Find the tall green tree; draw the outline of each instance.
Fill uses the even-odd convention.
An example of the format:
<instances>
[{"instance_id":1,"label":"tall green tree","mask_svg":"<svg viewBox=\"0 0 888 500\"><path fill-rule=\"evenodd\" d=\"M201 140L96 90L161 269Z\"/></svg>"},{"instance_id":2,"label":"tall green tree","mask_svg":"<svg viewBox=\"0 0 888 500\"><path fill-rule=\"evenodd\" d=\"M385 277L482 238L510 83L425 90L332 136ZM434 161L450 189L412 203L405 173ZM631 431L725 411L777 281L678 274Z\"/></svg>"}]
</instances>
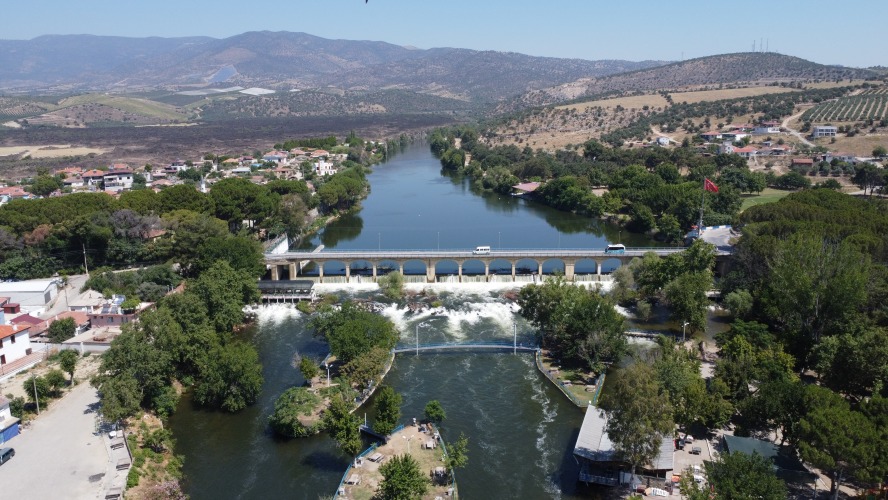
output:
<instances>
[{"instance_id":1,"label":"tall green tree","mask_svg":"<svg viewBox=\"0 0 888 500\"><path fill-rule=\"evenodd\" d=\"M248 343L234 341L219 346L208 356L207 365L201 368L201 377L194 391L195 400L200 404L221 408L227 411L236 412L254 403L258 398L263 381L262 370L256 349Z\"/></svg>"},{"instance_id":2,"label":"tall green tree","mask_svg":"<svg viewBox=\"0 0 888 500\"><path fill-rule=\"evenodd\" d=\"M206 307L211 323L218 332L230 332L236 324L240 324L243 320L243 306L257 300L259 296L256 280L249 273L234 269L226 261L220 260L215 263L192 283L190 290L202 300Z\"/></svg>"},{"instance_id":3,"label":"tall green tree","mask_svg":"<svg viewBox=\"0 0 888 500\"><path fill-rule=\"evenodd\" d=\"M429 481L421 469L419 463L411 456L406 454L394 456L380 467L380 472L384 477L379 486L379 498L386 500L414 500L422 498L429 486Z\"/></svg>"},{"instance_id":4,"label":"tall green tree","mask_svg":"<svg viewBox=\"0 0 888 500\"><path fill-rule=\"evenodd\" d=\"M634 472L640 467L650 463L657 457L663 439L673 439L673 409L667 394L658 383L654 369L648 364L635 362L624 369L610 382L611 386L602 401L601 405L607 415L606 431L614 445L615 450L632 466ZM591 407L588 411L597 411Z\"/></svg>"},{"instance_id":5,"label":"tall green tree","mask_svg":"<svg viewBox=\"0 0 888 500\"><path fill-rule=\"evenodd\" d=\"M374 423L374 429L379 433L383 435L388 435L394 430L401 415L402 396L389 386L385 386L379 389L376 404L376 417Z\"/></svg>"},{"instance_id":6,"label":"tall green tree","mask_svg":"<svg viewBox=\"0 0 888 500\"><path fill-rule=\"evenodd\" d=\"M601 371L606 363L617 359L626 351L626 341L623 334L623 318L614 308L610 298L566 282L559 278L548 281L541 285L531 285L521 289L518 300L522 316L541 330L544 345L553 350L564 362L584 364L591 370Z\"/></svg>"},{"instance_id":7,"label":"tall green tree","mask_svg":"<svg viewBox=\"0 0 888 500\"><path fill-rule=\"evenodd\" d=\"M54 321L50 325L48 333L48 337L52 343L60 343L73 337L74 337L76 330L76 324L73 318L69 317Z\"/></svg>"},{"instance_id":8,"label":"tall green tree","mask_svg":"<svg viewBox=\"0 0 888 500\"><path fill-rule=\"evenodd\" d=\"M78 358L79 357L77 352L70 349L66 349L59 353L60 365L63 371L69 374L71 384L73 384L75 371Z\"/></svg>"},{"instance_id":9,"label":"tall green tree","mask_svg":"<svg viewBox=\"0 0 888 500\"><path fill-rule=\"evenodd\" d=\"M439 425L442 422L446 419L446 414L441 403L437 400L430 400L426 405L424 411L425 418L429 421Z\"/></svg>"},{"instance_id":10,"label":"tall green tree","mask_svg":"<svg viewBox=\"0 0 888 500\"><path fill-rule=\"evenodd\" d=\"M360 434L360 421L357 416L350 413L350 407L348 402L344 399L340 397L333 397L328 408L324 413L323 418L323 425L325 429L335 441L338 447L349 456L354 457L359 453L362 445Z\"/></svg>"}]
</instances>

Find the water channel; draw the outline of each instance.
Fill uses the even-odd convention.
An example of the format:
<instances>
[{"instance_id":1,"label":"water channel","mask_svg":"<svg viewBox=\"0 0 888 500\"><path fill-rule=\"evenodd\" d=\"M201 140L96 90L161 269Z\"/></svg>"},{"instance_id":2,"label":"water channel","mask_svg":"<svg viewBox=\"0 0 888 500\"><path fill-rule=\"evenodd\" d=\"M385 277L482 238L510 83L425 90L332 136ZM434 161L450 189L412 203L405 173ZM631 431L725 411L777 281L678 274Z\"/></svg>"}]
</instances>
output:
<instances>
[{"instance_id":1,"label":"water channel","mask_svg":"<svg viewBox=\"0 0 888 500\"><path fill-rule=\"evenodd\" d=\"M571 453L584 414L535 370L531 354L453 352L444 354L399 354L385 382L404 395L403 421L419 416L429 399L439 399L448 413L442 429L445 439L455 440L462 431L469 439L470 466L456 473L462 498L580 498L584 493L576 482L578 469ZM359 214L340 219L303 246L356 249L450 249L489 245L494 248L600 248L619 239L628 246L655 246L653 241L599 221L558 211L524 200L502 195L474 193L468 182L440 175L440 165L424 145L415 145L385 164L376 167L370 178L372 191ZM193 499L242 498L293 498L314 500L333 493L349 460L326 435L296 440L275 440L266 424L276 398L287 389L304 381L293 363L294 353L323 357L327 348L306 330L307 317L284 305L262 307L252 333L264 367L265 381L259 403L235 415L195 409L186 396L170 421L177 443L176 452L185 455L186 489ZM383 311L399 328L407 345L419 334L422 342L509 339L516 330L519 342L533 342L533 329L518 316L516 307L502 297L503 289L477 284L436 288L441 307L416 313L394 303ZM340 289L341 296L374 297L372 292ZM373 401L359 412L373 417Z\"/></svg>"}]
</instances>

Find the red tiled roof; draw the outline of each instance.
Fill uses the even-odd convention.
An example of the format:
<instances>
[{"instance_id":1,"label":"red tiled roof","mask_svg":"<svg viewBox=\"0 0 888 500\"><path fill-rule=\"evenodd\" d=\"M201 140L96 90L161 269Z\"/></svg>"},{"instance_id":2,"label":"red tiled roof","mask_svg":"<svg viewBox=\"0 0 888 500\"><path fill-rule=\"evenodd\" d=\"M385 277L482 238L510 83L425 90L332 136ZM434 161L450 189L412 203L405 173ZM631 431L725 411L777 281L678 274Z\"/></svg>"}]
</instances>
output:
<instances>
[{"instance_id":1,"label":"red tiled roof","mask_svg":"<svg viewBox=\"0 0 888 500\"><path fill-rule=\"evenodd\" d=\"M0 339L4 339L12 336L24 331L28 330L31 326L21 325L0 325Z\"/></svg>"},{"instance_id":2,"label":"red tiled roof","mask_svg":"<svg viewBox=\"0 0 888 500\"><path fill-rule=\"evenodd\" d=\"M89 170L82 173L82 177L103 177L105 174L105 172L101 170L95 169L91 169L93 170Z\"/></svg>"},{"instance_id":3,"label":"red tiled roof","mask_svg":"<svg viewBox=\"0 0 888 500\"><path fill-rule=\"evenodd\" d=\"M40 323L44 320L31 316L30 314L26 314L19 316L10 320L10 323L14 325L35 325Z\"/></svg>"}]
</instances>

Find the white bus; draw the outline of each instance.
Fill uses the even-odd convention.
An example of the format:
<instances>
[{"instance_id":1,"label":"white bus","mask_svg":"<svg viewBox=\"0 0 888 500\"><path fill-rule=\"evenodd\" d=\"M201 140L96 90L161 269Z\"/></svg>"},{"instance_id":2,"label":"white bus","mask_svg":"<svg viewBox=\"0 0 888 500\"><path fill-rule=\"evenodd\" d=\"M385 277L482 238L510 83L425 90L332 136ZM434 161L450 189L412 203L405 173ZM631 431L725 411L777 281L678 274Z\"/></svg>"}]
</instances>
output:
<instances>
[{"instance_id":1,"label":"white bus","mask_svg":"<svg viewBox=\"0 0 888 500\"><path fill-rule=\"evenodd\" d=\"M610 254L621 254L625 253L626 247L622 244L608 244L605 250L605 253Z\"/></svg>"}]
</instances>

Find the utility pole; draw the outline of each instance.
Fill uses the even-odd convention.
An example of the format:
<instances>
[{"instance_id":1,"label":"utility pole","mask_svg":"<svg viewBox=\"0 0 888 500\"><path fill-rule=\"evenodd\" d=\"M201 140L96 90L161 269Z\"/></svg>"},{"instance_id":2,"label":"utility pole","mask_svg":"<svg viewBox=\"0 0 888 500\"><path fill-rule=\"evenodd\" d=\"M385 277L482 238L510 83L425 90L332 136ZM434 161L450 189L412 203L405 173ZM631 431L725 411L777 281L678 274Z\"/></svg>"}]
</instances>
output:
<instances>
[{"instance_id":1,"label":"utility pole","mask_svg":"<svg viewBox=\"0 0 888 500\"><path fill-rule=\"evenodd\" d=\"M89 274L87 262L87 257L85 249L85 245L86 244L82 243L83 254L84 258L84 264L85 272L88 276Z\"/></svg>"},{"instance_id":2,"label":"utility pole","mask_svg":"<svg viewBox=\"0 0 888 500\"><path fill-rule=\"evenodd\" d=\"M36 377L32 375L32 382L33 384L35 401L38 415L40 414L39 400L36 387Z\"/></svg>"}]
</instances>

